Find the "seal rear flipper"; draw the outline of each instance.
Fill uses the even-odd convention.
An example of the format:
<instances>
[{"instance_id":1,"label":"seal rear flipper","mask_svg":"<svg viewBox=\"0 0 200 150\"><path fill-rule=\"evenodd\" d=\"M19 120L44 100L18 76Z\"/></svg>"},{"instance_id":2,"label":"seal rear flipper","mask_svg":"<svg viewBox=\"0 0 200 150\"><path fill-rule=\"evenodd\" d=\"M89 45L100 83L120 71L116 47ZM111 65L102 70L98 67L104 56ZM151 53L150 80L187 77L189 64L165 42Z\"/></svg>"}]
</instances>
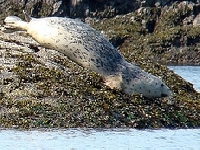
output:
<instances>
[{"instance_id":1,"label":"seal rear flipper","mask_svg":"<svg viewBox=\"0 0 200 150\"><path fill-rule=\"evenodd\" d=\"M5 18L4 21L5 26L4 24L4 28L5 32L7 28L8 31L8 29L16 31L27 31L27 24L28 26L27 22L23 21L21 18L14 16L9 16Z\"/></svg>"}]
</instances>

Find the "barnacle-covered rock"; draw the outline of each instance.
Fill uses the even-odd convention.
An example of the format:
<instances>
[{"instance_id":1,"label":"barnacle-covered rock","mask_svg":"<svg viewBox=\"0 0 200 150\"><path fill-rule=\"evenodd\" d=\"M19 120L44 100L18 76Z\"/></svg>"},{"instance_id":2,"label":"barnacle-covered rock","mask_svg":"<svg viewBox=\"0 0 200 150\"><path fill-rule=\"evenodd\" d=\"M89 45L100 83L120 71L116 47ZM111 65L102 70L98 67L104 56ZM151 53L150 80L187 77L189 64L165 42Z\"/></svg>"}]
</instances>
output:
<instances>
[{"instance_id":1,"label":"barnacle-covered rock","mask_svg":"<svg viewBox=\"0 0 200 150\"><path fill-rule=\"evenodd\" d=\"M198 9L199 5L194 5L194 9L185 8L179 11L180 6L173 6L175 11L173 14L169 11L165 11L170 7L161 8L166 12L159 16L153 15L152 21L149 16L136 12L108 19L99 20L92 18L87 18L95 28L105 34L128 61L135 63L144 70L161 77L174 93L173 98L161 98L150 100L145 98L140 95L132 96L123 93L115 89L110 89L103 84L102 77L97 74L75 64L69 60L64 55L53 50L46 49L42 47L23 32L18 32L14 34L6 34L0 33L0 67L1 77L0 86L0 126L6 128L71 128L77 127L108 128L122 127L127 128L190 128L199 127L200 102L200 95L194 90L193 85L159 63L166 64L199 64L199 48L198 44L200 32L199 28L185 25L182 25L182 21L192 13ZM160 7L144 9L148 13L149 11L153 12L160 11ZM153 21L156 21L155 26L151 28L147 25ZM1 18L2 20L9 14L5 14ZM15 15L20 13L15 10ZM152 33L147 29L153 29ZM141 25L142 21L147 24ZM180 4L176 2L174 5ZM181 45L185 47L178 47Z\"/></svg>"}]
</instances>

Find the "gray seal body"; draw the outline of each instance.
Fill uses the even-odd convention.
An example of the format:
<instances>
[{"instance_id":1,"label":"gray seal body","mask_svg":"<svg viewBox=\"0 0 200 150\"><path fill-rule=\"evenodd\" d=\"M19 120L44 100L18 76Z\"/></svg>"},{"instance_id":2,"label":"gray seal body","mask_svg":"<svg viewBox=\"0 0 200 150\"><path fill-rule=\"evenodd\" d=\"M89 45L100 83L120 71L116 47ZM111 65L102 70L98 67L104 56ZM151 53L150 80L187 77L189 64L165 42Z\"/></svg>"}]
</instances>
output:
<instances>
[{"instance_id":1,"label":"gray seal body","mask_svg":"<svg viewBox=\"0 0 200 150\"><path fill-rule=\"evenodd\" d=\"M149 99L154 98L166 96L170 96L171 92L169 88L161 81L161 79L140 69L139 67L125 61L121 54L117 51L111 43L97 31L88 25L80 21L68 18L56 17L49 17L36 19L34 18L29 19L29 23L15 16L8 16L4 21L6 24L5 28L10 28L22 30L26 30L30 36L43 46L47 48L53 49L58 51L67 55L69 59L79 64L80 65L98 73L103 76L105 80L105 84L111 88L116 88L121 90L128 94L141 94Z\"/></svg>"}]
</instances>

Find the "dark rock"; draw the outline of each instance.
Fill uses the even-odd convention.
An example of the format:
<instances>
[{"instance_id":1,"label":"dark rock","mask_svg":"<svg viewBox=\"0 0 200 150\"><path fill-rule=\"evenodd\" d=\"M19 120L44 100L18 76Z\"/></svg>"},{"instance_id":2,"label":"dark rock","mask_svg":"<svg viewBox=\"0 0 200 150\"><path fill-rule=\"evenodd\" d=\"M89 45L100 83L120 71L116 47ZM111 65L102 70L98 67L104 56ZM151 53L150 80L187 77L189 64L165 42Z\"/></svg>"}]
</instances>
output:
<instances>
[{"instance_id":1,"label":"dark rock","mask_svg":"<svg viewBox=\"0 0 200 150\"><path fill-rule=\"evenodd\" d=\"M63 0L52 0L54 1L48 0L45 1L41 0L24 0L19 2L17 1L3 1L0 3L1 9L1 11L6 12L8 13L4 13L1 15L19 15L22 11L22 9L24 9L33 16L37 17L44 16L65 16L82 18L89 17L95 17L99 18L108 17L113 17L117 15L121 15L129 13L134 11L142 7L163 7L167 5L170 5L177 1L173 0L151 0L145 1L140 0L136 1L128 0L120 1L122 0L67 0L69 1ZM190 1L183 1L184 4L188 2L187 6L191 2L195 3L194 8L194 15L198 14L199 12L199 2L195 1L196 0Z\"/></svg>"}]
</instances>

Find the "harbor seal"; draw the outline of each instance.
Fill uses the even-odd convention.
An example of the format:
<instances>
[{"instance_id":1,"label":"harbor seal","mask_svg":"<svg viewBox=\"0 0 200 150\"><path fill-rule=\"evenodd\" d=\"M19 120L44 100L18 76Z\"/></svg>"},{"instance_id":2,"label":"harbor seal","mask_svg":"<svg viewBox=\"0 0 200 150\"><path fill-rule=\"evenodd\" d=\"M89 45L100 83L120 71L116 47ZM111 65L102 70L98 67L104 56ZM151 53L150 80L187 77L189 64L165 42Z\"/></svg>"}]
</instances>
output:
<instances>
[{"instance_id":1,"label":"harbor seal","mask_svg":"<svg viewBox=\"0 0 200 150\"><path fill-rule=\"evenodd\" d=\"M74 19L59 17L32 18L25 13L27 21L23 21L21 18L14 16L9 16L4 19L6 29L12 28L13 29L23 30L27 31L30 36L39 43L46 48L53 49L65 54L69 59L84 67L96 72L104 77L105 81L105 85L109 86L111 89L115 88L119 89L128 94L141 94L149 99L170 96L171 92L169 88L166 84L161 81L161 79L151 74L144 71L139 67L127 62L123 57L114 47L110 42L97 31L93 28L86 24L80 21Z\"/></svg>"}]
</instances>

